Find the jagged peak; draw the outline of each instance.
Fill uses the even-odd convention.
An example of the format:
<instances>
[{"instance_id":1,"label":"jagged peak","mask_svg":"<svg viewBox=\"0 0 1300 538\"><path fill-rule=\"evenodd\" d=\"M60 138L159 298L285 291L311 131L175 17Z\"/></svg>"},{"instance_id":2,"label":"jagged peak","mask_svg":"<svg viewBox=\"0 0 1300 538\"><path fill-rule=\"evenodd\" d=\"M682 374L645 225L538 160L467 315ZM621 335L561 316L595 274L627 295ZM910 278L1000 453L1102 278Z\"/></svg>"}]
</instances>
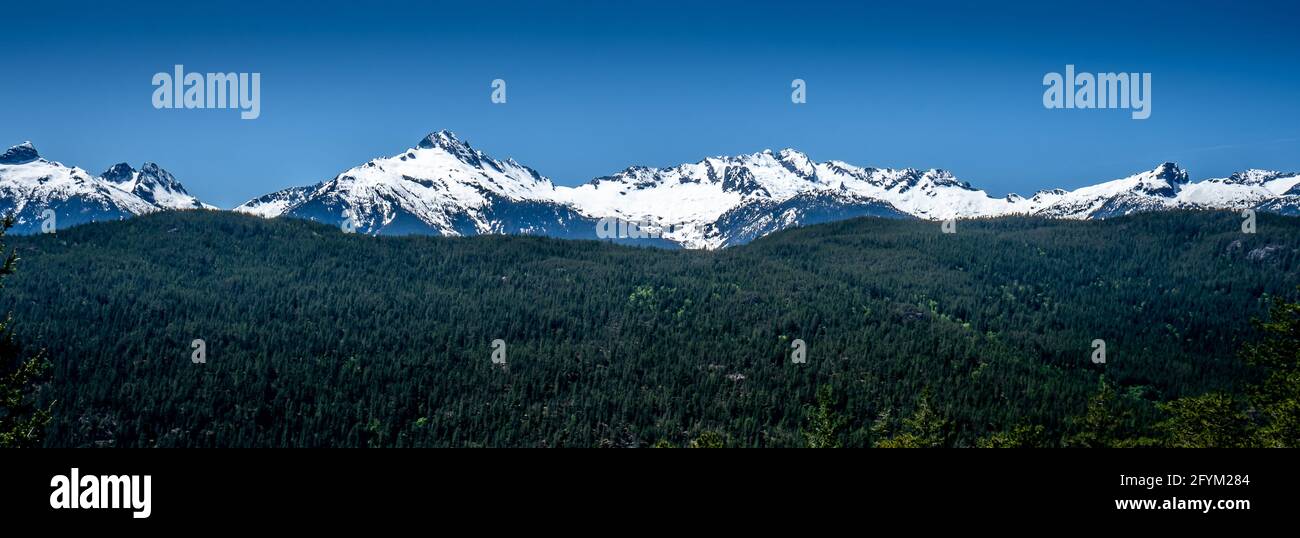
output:
<instances>
[{"instance_id":1,"label":"jagged peak","mask_svg":"<svg viewBox=\"0 0 1300 538\"><path fill-rule=\"evenodd\" d=\"M171 189L176 190L185 191L181 185L172 174L155 163L151 162L145 162L140 169L140 174L143 182L147 181L143 178L153 178L153 182L161 184Z\"/></svg>"},{"instance_id":2,"label":"jagged peak","mask_svg":"<svg viewBox=\"0 0 1300 538\"><path fill-rule=\"evenodd\" d=\"M101 178L114 183L123 183L129 181L134 177L136 170L127 163L123 162L112 165L99 175Z\"/></svg>"},{"instance_id":3,"label":"jagged peak","mask_svg":"<svg viewBox=\"0 0 1300 538\"><path fill-rule=\"evenodd\" d=\"M1189 183L1189 175L1185 170L1175 163L1166 161L1149 171L1130 176L1128 180L1138 180L1134 190L1149 195L1168 197L1176 195L1182 185Z\"/></svg>"},{"instance_id":4,"label":"jagged peak","mask_svg":"<svg viewBox=\"0 0 1300 538\"><path fill-rule=\"evenodd\" d=\"M454 149L470 149L469 144L460 140L455 133L449 130L444 129L430 133L421 140L417 147L427 149L431 148Z\"/></svg>"},{"instance_id":5,"label":"jagged peak","mask_svg":"<svg viewBox=\"0 0 1300 538\"><path fill-rule=\"evenodd\" d=\"M779 151L777 155L778 161L789 171L805 179L812 179L816 174L816 164L806 154L791 148L786 148Z\"/></svg>"},{"instance_id":6,"label":"jagged peak","mask_svg":"<svg viewBox=\"0 0 1300 538\"><path fill-rule=\"evenodd\" d=\"M1151 173L1154 177L1165 180L1173 184L1183 184L1188 183L1189 179L1187 171L1174 162L1164 162L1152 170Z\"/></svg>"},{"instance_id":7,"label":"jagged peak","mask_svg":"<svg viewBox=\"0 0 1300 538\"><path fill-rule=\"evenodd\" d=\"M1227 183L1259 185L1272 180L1287 177L1294 177L1297 173L1287 173L1273 170L1255 169L1249 169L1242 172L1234 173L1225 179Z\"/></svg>"},{"instance_id":8,"label":"jagged peak","mask_svg":"<svg viewBox=\"0 0 1300 538\"><path fill-rule=\"evenodd\" d=\"M11 147L2 154L0 154L0 164L23 164L34 161L40 158L39 153L30 141L27 141Z\"/></svg>"},{"instance_id":9,"label":"jagged peak","mask_svg":"<svg viewBox=\"0 0 1300 538\"><path fill-rule=\"evenodd\" d=\"M144 162L141 168L141 172L143 173L172 176L171 174L161 167L155 163L151 162Z\"/></svg>"},{"instance_id":10,"label":"jagged peak","mask_svg":"<svg viewBox=\"0 0 1300 538\"><path fill-rule=\"evenodd\" d=\"M466 142L461 140L452 131L443 129L429 134L417 145L418 149L435 149L443 151L453 156L459 160L472 166L481 166L492 159L486 157L482 152L474 149ZM495 166L489 163L490 166Z\"/></svg>"}]
</instances>

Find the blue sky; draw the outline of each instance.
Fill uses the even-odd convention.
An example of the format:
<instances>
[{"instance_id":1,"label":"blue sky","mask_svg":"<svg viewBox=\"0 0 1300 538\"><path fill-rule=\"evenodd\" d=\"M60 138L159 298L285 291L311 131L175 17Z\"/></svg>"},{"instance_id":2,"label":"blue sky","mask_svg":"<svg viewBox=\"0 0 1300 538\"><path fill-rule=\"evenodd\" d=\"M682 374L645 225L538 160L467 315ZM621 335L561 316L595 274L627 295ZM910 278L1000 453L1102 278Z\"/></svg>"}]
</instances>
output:
<instances>
[{"instance_id":1,"label":"blue sky","mask_svg":"<svg viewBox=\"0 0 1300 538\"><path fill-rule=\"evenodd\" d=\"M8 3L0 46L6 57L0 83L0 146L32 140L45 157L99 172L113 163L154 161L171 171L200 199L225 207L286 186L316 183L376 156L397 154L434 129L449 129L497 158L513 157L561 184L575 184L634 165L671 165L707 157L795 146L818 160L837 159L868 166L944 168L994 194L1076 186L1125 176L1168 160L1180 162L1199 180L1251 167L1300 171L1300 6L1296 2L903 2L842 4L813 2L573 2L553 5L494 2L245 3L139 2L129 7L60 2ZM261 72L261 118L247 121L231 110L155 110L151 77L177 64L194 71ZM1138 121L1122 110L1047 110L1042 105L1044 73L1063 71L1067 62L1086 72L1152 72L1152 118ZM489 99L493 78L507 80L508 103L494 106ZM807 80L808 103L790 103L790 80Z\"/></svg>"}]
</instances>

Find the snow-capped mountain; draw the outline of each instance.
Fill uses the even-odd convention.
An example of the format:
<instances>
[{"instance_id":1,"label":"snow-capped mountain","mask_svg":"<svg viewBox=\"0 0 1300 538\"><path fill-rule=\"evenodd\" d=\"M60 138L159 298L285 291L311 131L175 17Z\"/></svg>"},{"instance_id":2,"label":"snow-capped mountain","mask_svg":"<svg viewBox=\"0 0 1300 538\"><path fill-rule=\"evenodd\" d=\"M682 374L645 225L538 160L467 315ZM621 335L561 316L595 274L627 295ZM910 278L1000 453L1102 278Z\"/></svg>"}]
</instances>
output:
<instances>
[{"instance_id":1,"label":"snow-capped mountain","mask_svg":"<svg viewBox=\"0 0 1300 538\"><path fill-rule=\"evenodd\" d=\"M161 209L197 209L208 207L189 194L174 176L154 163L144 163L138 172L126 163L119 163L111 167L99 176L100 178L111 183L118 188L135 195L145 201Z\"/></svg>"},{"instance_id":2,"label":"snow-capped mountain","mask_svg":"<svg viewBox=\"0 0 1300 538\"><path fill-rule=\"evenodd\" d=\"M138 171L125 164L114 165L99 176L92 176L81 168L71 167L42 158L29 141L9 149L0 156L0 214L9 214L15 217L14 233L38 233L51 210L54 217L53 223L59 228L95 221L117 220L155 211L207 207L186 192L183 186L169 173L152 163L147 163Z\"/></svg>"},{"instance_id":3,"label":"snow-capped mountain","mask_svg":"<svg viewBox=\"0 0 1300 538\"><path fill-rule=\"evenodd\" d=\"M1149 171L1073 190L1047 189L1027 198L1013 194L996 198L942 170L866 168L835 160L818 163L794 149L710 158L666 168L635 166L576 187L558 187L537 172L510 159L500 162L446 131L439 130L400 154L371 160L316 185L288 188L253 199L233 210L268 218L287 216L350 226L361 233L446 235L527 234L576 239L609 239L610 221L634 223L652 236L615 237L621 243L713 249L744 243L785 228L863 216L938 219L1025 215L1078 219L1096 219L1164 209L1247 209L1300 216L1300 174L1253 170L1192 183L1187 172L1174 163L1164 163ZM146 163L138 170L122 162L97 175L42 158L29 142L0 153L0 214L14 214L18 233L37 232L52 210L58 228L94 221L115 220L162 210L212 208L190 195L176 178L156 164Z\"/></svg>"},{"instance_id":4,"label":"snow-capped mountain","mask_svg":"<svg viewBox=\"0 0 1300 538\"><path fill-rule=\"evenodd\" d=\"M1173 163L1166 162L1151 171L1066 192L1059 190L1040 193L1030 200L1021 200L1014 204L1012 212L1063 218L1099 219L1145 211L1173 209L1256 209L1294 215L1300 205L1300 192L1291 192L1300 181L1300 174L1255 170L1234 174L1228 178L1209 179L1194 183L1189 181L1187 172Z\"/></svg>"},{"instance_id":5,"label":"snow-capped mountain","mask_svg":"<svg viewBox=\"0 0 1300 538\"><path fill-rule=\"evenodd\" d=\"M247 202L234 210L270 218L283 215L340 224L349 219L361 233L464 235L491 233L534 234L568 238L597 238L597 222L610 218L635 223L663 234L661 243L709 249L741 244L784 228L862 216L935 219L970 218L1008 215L1037 215L1055 218L1099 219L1145 211L1181 208L1222 209L1256 208L1291 215L1300 214L1300 174L1252 170L1224 178L1191 183L1187 172L1173 163L1164 163L1147 172L1070 191L1058 189L1041 191L1028 198L1013 194L995 198L942 170L863 168L840 161L816 162L794 149L712 158L667 168L635 166L577 187L558 187L537 172L511 160L497 161L446 131L438 131L400 154L373 160L319 184L282 190Z\"/></svg>"},{"instance_id":6,"label":"snow-capped mountain","mask_svg":"<svg viewBox=\"0 0 1300 538\"><path fill-rule=\"evenodd\" d=\"M289 216L348 226L358 232L373 234L432 234L454 236L486 234L525 234L569 238L596 238L597 219L587 218L573 208L556 200L556 189L549 179L512 160L498 161L467 144L446 130L430 134L415 146L397 155L372 160L316 185L286 189L254 199L234 210L265 217Z\"/></svg>"}]
</instances>

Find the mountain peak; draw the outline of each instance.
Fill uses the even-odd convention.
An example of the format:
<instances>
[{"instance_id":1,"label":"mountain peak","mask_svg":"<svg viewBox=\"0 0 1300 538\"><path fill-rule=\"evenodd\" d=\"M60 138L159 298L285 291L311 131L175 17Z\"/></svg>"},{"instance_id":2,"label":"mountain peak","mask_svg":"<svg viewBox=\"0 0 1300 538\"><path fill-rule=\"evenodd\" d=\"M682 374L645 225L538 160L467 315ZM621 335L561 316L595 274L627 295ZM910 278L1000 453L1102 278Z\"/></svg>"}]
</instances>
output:
<instances>
[{"instance_id":1,"label":"mountain peak","mask_svg":"<svg viewBox=\"0 0 1300 538\"><path fill-rule=\"evenodd\" d=\"M119 184L131 181L134 177L136 171L127 163L123 162L112 165L99 176L108 181Z\"/></svg>"},{"instance_id":2,"label":"mountain peak","mask_svg":"<svg viewBox=\"0 0 1300 538\"><path fill-rule=\"evenodd\" d=\"M422 139L417 147L428 149L432 148L453 149L468 149L469 145L458 138L455 133L449 130L443 129L431 133Z\"/></svg>"},{"instance_id":3,"label":"mountain peak","mask_svg":"<svg viewBox=\"0 0 1300 538\"><path fill-rule=\"evenodd\" d=\"M1287 177L1293 175L1271 170L1254 169L1250 169L1243 172L1234 173L1226 179L1228 183L1233 183L1249 185L1261 185L1266 182L1283 177Z\"/></svg>"},{"instance_id":4,"label":"mountain peak","mask_svg":"<svg viewBox=\"0 0 1300 538\"><path fill-rule=\"evenodd\" d=\"M155 206L173 209L193 208L202 206L198 201L189 195L181 183L170 173L154 163L146 161L138 171L126 163L119 163L111 166L101 174L99 178L126 192L130 193Z\"/></svg>"},{"instance_id":5,"label":"mountain peak","mask_svg":"<svg viewBox=\"0 0 1300 538\"><path fill-rule=\"evenodd\" d=\"M174 191L185 192L184 188L172 174L155 163L147 162L142 165L140 172L142 184L148 184L159 185Z\"/></svg>"},{"instance_id":6,"label":"mountain peak","mask_svg":"<svg viewBox=\"0 0 1300 538\"><path fill-rule=\"evenodd\" d=\"M1181 187L1189 183L1189 177L1186 171L1173 162L1165 162L1150 171L1131 176L1131 179L1136 179L1137 183L1133 188L1137 192L1155 196L1168 197L1176 196Z\"/></svg>"},{"instance_id":7,"label":"mountain peak","mask_svg":"<svg viewBox=\"0 0 1300 538\"><path fill-rule=\"evenodd\" d=\"M777 154L777 160L790 172L806 180L812 180L816 174L816 169L815 165L807 155L797 150L790 148L781 149Z\"/></svg>"},{"instance_id":8,"label":"mountain peak","mask_svg":"<svg viewBox=\"0 0 1300 538\"><path fill-rule=\"evenodd\" d=\"M444 129L432 133L426 136L418 145L418 149L436 149L444 152L463 162L477 167L483 165L483 154L471 147L468 143L460 140L453 132Z\"/></svg>"},{"instance_id":9,"label":"mountain peak","mask_svg":"<svg viewBox=\"0 0 1300 538\"><path fill-rule=\"evenodd\" d=\"M1152 170L1152 175L1157 178L1167 181L1171 184L1184 184L1189 182L1188 173L1177 164L1173 162L1165 162Z\"/></svg>"},{"instance_id":10,"label":"mountain peak","mask_svg":"<svg viewBox=\"0 0 1300 538\"><path fill-rule=\"evenodd\" d=\"M23 164L37 160L40 156L30 141L9 148L9 149L0 155L0 164Z\"/></svg>"}]
</instances>

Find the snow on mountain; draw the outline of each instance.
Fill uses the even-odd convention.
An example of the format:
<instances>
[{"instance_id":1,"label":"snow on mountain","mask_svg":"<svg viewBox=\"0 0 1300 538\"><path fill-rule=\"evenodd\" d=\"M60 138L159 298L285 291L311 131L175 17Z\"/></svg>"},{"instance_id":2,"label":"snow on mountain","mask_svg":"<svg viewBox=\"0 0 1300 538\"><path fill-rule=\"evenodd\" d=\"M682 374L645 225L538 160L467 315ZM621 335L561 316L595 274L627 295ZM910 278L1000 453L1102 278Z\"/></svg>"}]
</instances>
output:
<instances>
[{"instance_id":1,"label":"snow on mountain","mask_svg":"<svg viewBox=\"0 0 1300 538\"><path fill-rule=\"evenodd\" d=\"M267 194L249 201L233 209L233 211L240 212L267 218L273 218L282 215L288 210L304 202L320 185L291 187Z\"/></svg>"},{"instance_id":2,"label":"snow on mountain","mask_svg":"<svg viewBox=\"0 0 1300 538\"><path fill-rule=\"evenodd\" d=\"M1097 219L1148 211L1174 209L1237 209L1256 208L1271 212L1288 213L1288 207L1296 207L1296 200L1285 193L1300 183L1300 174L1258 170L1251 170L1235 174L1227 178L1215 178L1193 183L1189 181L1187 172L1173 163L1165 163L1154 169L1128 177L1078 189L1070 192L1059 191L1038 201L1027 204L1025 213L1056 218Z\"/></svg>"},{"instance_id":3,"label":"snow on mountain","mask_svg":"<svg viewBox=\"0 0 1300 538\"><path fill-rule=\"evenodd\" d=\"M1252 169L1226 178L1212 179L1189 185L1180 192L1178 198L1181 205L1200 208L1218 208L1241 209L1260 206L1274 200L1285 202L1284 197L1300 195L1295 189L1300 183L1300 173L1286 173Z\"/></svg>"},{"instance_id":4,"label":"snow on mountain","mask_svg":"<svg viewBox=\"0 0 1300 538\"><path fill-rule=\"evenodd\" d=\"M1043 190L1028 198L1013 194L995 198L942 170L866 168L839 161L817 162L795 149L710 158L666 168L635 166L575 187L556 187L549 179L511 159L498 161L446 131L437 131L401 153L372 160L315 185L283 189L246 202L233 210L267 218L285 216L352 225L361 233L461 235L528 234L567 238L597 239L602 219L617 219L661 232L663 237L617 238L618 242L711 249L741 244L785 228L862 216L932 219L1033 215L1052 218L1095 219L1166 209L1252 209L1300 216L1300 174L1255 169L1193 183L1187 172L1174 163L1164 163L1151 170L1074 190ZM16 232L37 232L51 209L60 228L87 222L121 219L161 210L212 208L190 195L176 178L156 164L146 163L138 170L122 162L97 175L42 158L29 142L0 153L0 211L16 216Z\"/></svg>"},{"instance_id":5,"label":"snow on mountain","mask_svg":"<svg viewBox=\"0 0 1300 538\"><path fill-rule=\"evenodd\" d=\"M161 209L186 209L215 208L201 203L196 198L189 194L174 176L154 163L146 163L137 171L125 163L118 163L107 170L99 176L120 189L133 194L145 201Z\"/></svg>"},{"instance_id":6,"label":"snow on mountain","mask_svg":"<svg viewBox=\"0 0 1300 538\"><path fill-rule=\"evenodd\" d=\"M246 202L234 210L265 217L288 216L339 224L348 219L358 232L376 234L422 233L452 236L503 233L595 238L596 224L568 207L553 201L555 189L550 180L513 160L499 161L461 141L452 132L440 131L428 135L414 147L394 156L378 158L343 172L332 179L310 187L287 189Z\"/></svg>"},{"instance_id":7,"label":"snow on mountain","mask_svg":"<svg viewBox=\"0 0 1300 538\"><path fill-rule=\"evenodd\" d=\"M797 150L786 149L776 153L769 151L732 157L714 157L665 169L634 167L580 186L556 188L555 199L592 218L613 217L635 221L646 221L672 229L664 236L689 248L714 248L741 243L780 229L809 223L809 219L801 217L798 205L784 203L798 199L818 207L814 221L837 220L830 215L877 214L883 216L946 216L952 210L971 214L982 208L976 201L988 198L982 192L970 190L943 171L860 169L841 162L816 163ZM785 210L781 215L768 213Z\"/></svg>"},{"instance_id":8,"label":"snow on mountain","mask_svg":"<svg viewBox=\"0 0 1300 538\"><path fill-rule=\"evenodd\" d=\"M513 161L494 160L443 130L398 155L373 160L318 185L288 189L247 202L235 210L267 217L284 215L335 222L351 216L360 230L370 233L431 233L451 236L484 233L527 233L593 239L595 222L608 217L638 223L663 231L663 239L688 248L717 248L740 244L784 228L866 215L900 218L938 219L1023 215L1079 219L1097 219L1163 209L1231 209L1254 208L1288 214L1300 214L1300 174L1255 170L1192 184L1187 172L1174 163L1164 163L1149 171L1073 190L1043 190L1028 198L1013 194L995 198L942 170L863 168L840 161L817 162L794 149L710 158L666 168L635 166L575 187L557 187L536 172Z\"/></svg>"},{"instance_id":9,"label":"snow on mountain","mask_svg":"<svg viewBox=\"0 0 1300 538\"><path fill-rule=\"evenodd\" d=\"M160 210L206 207L190 196L173 176L155 164L146 163L139 172L124 164L115 165L100 176L92 176L81 168L71 167L41 158L31 142L10 148L0 156L0 213L15 216L15 233L39 232L46 219L46 210L53 211L58 229L87 222L116 220Z\"/></svg>"}]
</instances>

